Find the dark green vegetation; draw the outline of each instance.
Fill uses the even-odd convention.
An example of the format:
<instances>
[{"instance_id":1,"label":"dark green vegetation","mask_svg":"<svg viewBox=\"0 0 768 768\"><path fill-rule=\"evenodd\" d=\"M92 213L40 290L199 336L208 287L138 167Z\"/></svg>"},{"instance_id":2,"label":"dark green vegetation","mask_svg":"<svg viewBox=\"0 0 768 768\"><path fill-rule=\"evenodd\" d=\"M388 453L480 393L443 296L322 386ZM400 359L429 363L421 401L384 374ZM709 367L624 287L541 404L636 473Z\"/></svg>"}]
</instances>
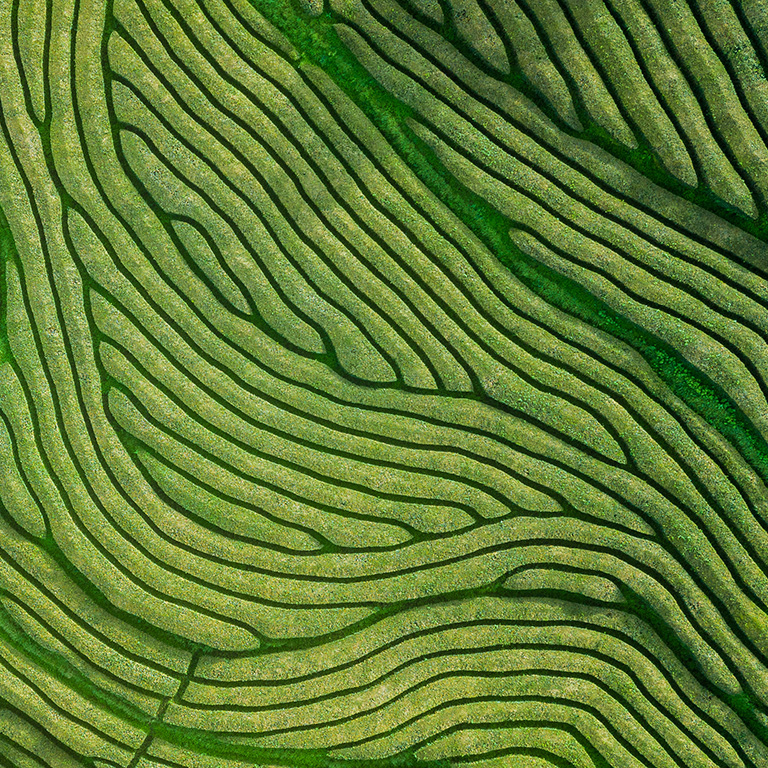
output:
<instances>
[{"instance_id":1,"label":"dark green vegetation","mask_svg":"<svg viewBox=\"0 0 768 768\"><path fill-rule=\"evenodd\" d=\"M81 0L55 4L10 0L0 4L0 251L0 765L27 768L243 768L249 766L546 768L761 768L768 765L768 229L768 12L751 0Z\"/></svg>"}]
</instances>

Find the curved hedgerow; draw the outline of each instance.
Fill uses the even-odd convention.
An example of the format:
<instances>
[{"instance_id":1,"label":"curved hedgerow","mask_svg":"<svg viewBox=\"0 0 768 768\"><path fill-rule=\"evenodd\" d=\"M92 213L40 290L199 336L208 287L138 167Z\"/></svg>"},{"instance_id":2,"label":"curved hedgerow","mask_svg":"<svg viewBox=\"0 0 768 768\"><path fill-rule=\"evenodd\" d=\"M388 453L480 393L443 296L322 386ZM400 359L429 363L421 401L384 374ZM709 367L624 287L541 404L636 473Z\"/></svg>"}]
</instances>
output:
<instances>
[{"instance_id":1,"label":"curved hedgerow","mask_svg":"<svg viewBox=\"0 0 768 768\"><path fill-rule=\"evenodd\" d=\"M755 3L617 0L67 0L58 5L7 0L0 13L0 767L243 768L256 765L370 768L484 766L763 768L768 765L768 332L765 159L768 155L765 16Z\"/></svg>"}]
</instances>

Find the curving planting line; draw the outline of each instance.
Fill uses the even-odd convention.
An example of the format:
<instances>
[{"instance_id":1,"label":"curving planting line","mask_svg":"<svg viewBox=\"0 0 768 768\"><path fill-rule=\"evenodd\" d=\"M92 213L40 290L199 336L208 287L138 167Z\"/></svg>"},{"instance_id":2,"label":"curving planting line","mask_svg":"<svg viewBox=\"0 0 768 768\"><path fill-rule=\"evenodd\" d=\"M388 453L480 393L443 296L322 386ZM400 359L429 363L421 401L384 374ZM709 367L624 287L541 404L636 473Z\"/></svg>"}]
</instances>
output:
<instances>
[{"instance_id":1,"label":"curving planting line","mask_svg":"<svg viewBox=\"0 0 768 768\"><path fill-rule=\"evenodd\" d=\"M383 768L480 767L765 768L768 764L768 316L766 209L768 19L755 4L733 0L83 0L6 0L0 14L0 765L27 768L243 768L259 765Z\"/></svg>"}]
</instances>

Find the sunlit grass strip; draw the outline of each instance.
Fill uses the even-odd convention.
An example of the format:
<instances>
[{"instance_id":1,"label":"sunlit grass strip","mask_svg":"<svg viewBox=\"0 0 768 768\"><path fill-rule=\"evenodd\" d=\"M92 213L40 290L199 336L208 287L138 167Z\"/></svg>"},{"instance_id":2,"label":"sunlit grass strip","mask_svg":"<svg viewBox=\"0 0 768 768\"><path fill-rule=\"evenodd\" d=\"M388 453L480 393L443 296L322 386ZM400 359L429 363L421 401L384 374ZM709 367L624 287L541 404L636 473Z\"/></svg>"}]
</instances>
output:
<instances>
[{"instance_id":1,"label":"sunlit grass strip","mask_svg":"<svg viewBox=\"0 0 768 768\"><path fill-rule=\"evenodd\" d=\"M637 351L675 394L727 438L764 479L768 482L768 445L754 426L722 388L677 353L672 347L616 312L577 283L534 260L517 248L508 235L511 222L484 199L460 183L439 160L435 154L408 126L407 120L417 117L411 109L384 89L353 56L337 35L333 25L343 21L328 10L318 17L311 17L295 7L290 0L250 0L256 9L285 34L301 54L297 66L306 60L322 68L383 133L392 146L418 177L525 285L558 308L623 341Z\"/></svg>"}]
</instances>

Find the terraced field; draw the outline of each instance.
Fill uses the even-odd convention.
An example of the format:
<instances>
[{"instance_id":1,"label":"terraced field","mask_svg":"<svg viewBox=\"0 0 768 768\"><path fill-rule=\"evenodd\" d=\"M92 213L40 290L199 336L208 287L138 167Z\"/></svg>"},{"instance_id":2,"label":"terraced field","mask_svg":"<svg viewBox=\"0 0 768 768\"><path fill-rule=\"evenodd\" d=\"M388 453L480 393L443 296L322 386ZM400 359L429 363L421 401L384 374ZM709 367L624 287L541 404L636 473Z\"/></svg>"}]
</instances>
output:
<instances>
[{"instance_id":1,"label":"terraced field","mask_svg":"<svg viewBox=\"0 0 768 768\"><path fill-rule=\"evenodd\" d=\"M768 768L768 3L747 0L0 0L0 768L448 768Z\"/></svg>"}]
</instances>

